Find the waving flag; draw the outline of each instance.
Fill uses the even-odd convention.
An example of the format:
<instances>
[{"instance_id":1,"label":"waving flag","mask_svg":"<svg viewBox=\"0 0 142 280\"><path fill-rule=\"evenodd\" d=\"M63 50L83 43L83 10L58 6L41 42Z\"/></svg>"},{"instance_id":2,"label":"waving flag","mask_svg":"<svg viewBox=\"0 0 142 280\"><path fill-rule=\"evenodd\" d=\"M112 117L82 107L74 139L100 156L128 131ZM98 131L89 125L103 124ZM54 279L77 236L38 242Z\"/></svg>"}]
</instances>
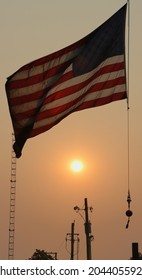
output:
<instances>
[{"instance_id":1,"label":"waving flag","mask_svg":"<svg viewBox=\"0 0 142 280\"><path fill-rule=\"evenodd\" d=\"M110 103L110 102L123 99L127 97L126 90L125 63L125 27L126 9L127 5L124 5L121 9L95 30L85 37L65 48L29 63L22 67L7 79L6 86L6 92L16 140L14 145L14 149L17 157L20 157L22 149L27 139L35 136L48 130L58 123L63 119L73 112Z\"/></svg>"}]
</instances>

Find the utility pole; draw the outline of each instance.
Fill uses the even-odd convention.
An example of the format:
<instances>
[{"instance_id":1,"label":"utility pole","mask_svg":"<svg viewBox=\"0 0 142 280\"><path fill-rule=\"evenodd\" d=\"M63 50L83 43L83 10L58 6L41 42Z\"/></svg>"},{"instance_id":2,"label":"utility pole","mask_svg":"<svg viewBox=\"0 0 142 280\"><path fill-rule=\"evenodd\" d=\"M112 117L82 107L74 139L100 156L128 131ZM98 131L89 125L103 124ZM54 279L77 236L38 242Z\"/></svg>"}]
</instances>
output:
<instances>
[{"instance_id":1,"label":"utility pole","mask_svg":"<svg viewBox=\"0 0 142 280\"><path fill-rule=\"evenodd\" d=\"M138 244L137 242L133 242L132 245L132 259L135 260L139 260L140 258L139 257Z\"/></svg>"},{"instance_id":2,"label":"utility pole","mask_svg":"<svg viewBox=\"0 0 142 280\"><path fill-rule=\"evenodd\" d=\"M77 206L74 207L74 210L78 213L79 213L81 217L82 217L85 222L84 225L85 229L86 241L86 254L87 260L91 260L92 259L91 248L91 240L92 242L94 238L92 234L91 236L91 224L89 220L89 218L88 209L92 212L93 210L93 208L91 207L88 208L88 205L87 198L84 199L85 208L81 209ZM85 220L84 218L80 213L81 210L85 211Z\"/></svg>"},{"instance_id":3,"label":"utility pole","mask_svg":"<svg viewBox=\"0 0 142 280\"><path fill-rule=\"evenodd\" d=\"M75 259L74 258L74 223L72 223L71 226L71 260Z\"/></svg>"},{"instance_id":4,"label":"utility pole","mask_svg":"<svg viewBox=\"0 0 142 280\"><path fill-rule=\"evenodd\" d=\"M74 246L75 242L78 242L76 243L78 244L79 240L79 234L75 233L74 232L75 223L72 223L71 226L71 233L67 233L66 236L66 241L71 241L71 245L70 254L71 255L70 259L73 260L74 258L75 253ZM77 255L78 255L78 245L77 244Z\"/></svg>"},{"instance_id":5,"label":"utility pole","mask_svg":"<svg viewBox=\"0 0 142 280\"><path fill-rule=\"evenodd\" d=\"M87 198L85 198L85 210L84 208L85 212L85 222L84 227L85 225L86 242L86 248L87 260L91 260L91 235L90 237L91 231L91 224L89 220L88 213L88 205Z\"/></svg>"}]
</instances>

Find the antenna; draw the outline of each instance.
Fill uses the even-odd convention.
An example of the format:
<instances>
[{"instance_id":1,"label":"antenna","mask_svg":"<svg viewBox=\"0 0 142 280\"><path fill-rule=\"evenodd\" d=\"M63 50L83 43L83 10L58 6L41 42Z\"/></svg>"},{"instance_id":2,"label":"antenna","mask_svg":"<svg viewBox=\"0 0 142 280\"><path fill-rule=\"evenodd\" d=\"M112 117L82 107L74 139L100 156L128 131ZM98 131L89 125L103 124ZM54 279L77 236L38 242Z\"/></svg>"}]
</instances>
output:
<instances>
[{"instance_id":1,"label":"antenna","mask_svg":"<svg viewBox=\"0 0 142 280\"><path fill-rule=\"evenodd\" d=\"M16 190L16 157L15 153L13 149L13 144L15 140L14 134L12 132L12 146L11 163L11 172L10 189L10 205L9 222L9 235L8 252L8 258L9 260L13 260L14 258L14 244L15 226L15 208Z\"/></svg>"}]
</instances>

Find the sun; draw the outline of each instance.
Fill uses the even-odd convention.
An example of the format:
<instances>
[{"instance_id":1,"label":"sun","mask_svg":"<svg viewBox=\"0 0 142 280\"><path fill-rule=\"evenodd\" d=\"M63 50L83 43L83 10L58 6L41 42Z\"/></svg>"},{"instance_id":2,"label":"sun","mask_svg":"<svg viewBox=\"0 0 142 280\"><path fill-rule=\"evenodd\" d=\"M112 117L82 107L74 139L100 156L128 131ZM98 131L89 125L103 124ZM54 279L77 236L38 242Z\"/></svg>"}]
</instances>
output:
<instances>
[{"instance_id":1,"label":"sun","mask_svg":"<svg viewBox=\"0 0 142 280\"><path fill-rule=\"evenodd\" d=\"M75 160L73 161L72 161L70 166L72 171L78 173L82 171L84 167L83 162L80 160Z\"/></svg>"}]
</instances>

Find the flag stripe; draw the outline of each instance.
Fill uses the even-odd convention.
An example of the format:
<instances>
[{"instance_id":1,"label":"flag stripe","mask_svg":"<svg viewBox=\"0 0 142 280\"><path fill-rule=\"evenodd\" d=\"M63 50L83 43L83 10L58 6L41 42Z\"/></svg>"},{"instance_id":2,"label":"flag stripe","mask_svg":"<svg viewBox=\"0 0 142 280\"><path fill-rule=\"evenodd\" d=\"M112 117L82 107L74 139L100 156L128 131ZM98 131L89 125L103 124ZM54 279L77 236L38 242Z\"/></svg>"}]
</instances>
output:
<instances>
[{"instance_id":1,"label":"flag stripe","mask_svg":"<svg viewBox=\"0 0 142 280\"><path fill-rule=\"evenodd\" d=\"M54 102L45 104L42 108L41 112L38 115L37 121L43 118L48 118L52 116L55 116L60 113L64 112L65 108L71 107L73 105L79 101L83 103L89 100L98 100L98 98L103 98L104 96L109 94L111 88L113 92L117 89L114 88L117 88L116 85L120 85L119 90L125 92L126 89L124 84L125 80L125 77L121 77L114 80L107 80L107 79L100 83L94 83L94 80L91 87L91 85L88 87L90 88L85 90L84 94L84 89L82 94L81 95L82 90L79 91L74 94L62 98L62 102L55 100ZM22 125L25 125L28 120L29 117L33 115L34 111L35 110L31 110L21 113L15 115ZM105 91L104 88L104 83L105 85ZM63 104L61 105L58 104Z\"/></svg>"},{"instance_id":2,"label":"flag stripe","mask_svg":"<svg viewBox=\"0 0 142 280\"><path fill-rule=\"evenodd\" d=\"M70 61L76 57L82 51L83 47L84 46L79 46L79 48L75 49L75 45L74 48L71 52L70 49L70 47L68 51L57 52L57 54L55 58L54 55L49 55L44 58L43 63L41 63L42 59L42 58L37 60L32 63L28 64L25 66L21 68L12 76L10 85L10 89L16 88L19 87L23 88L22 84L23 82L23 85L27 86L27 82L33 84L34 80L32 80L33 78L37 76L37 78L43 75L44 72L48 72L50 76L54 74L54 72L59 71L57 70L61 68L59 67L65 66L70 63ZM53 72L49 71L52 69ZM18 83L21 82L21 85ZM53 60L52 58L53 56Z\"/></svg>"},{"instance_id":3,"label":"flag stripe","mask_svg":"<svg viewBox=\"0 0 142 280\"><path fill-rule=\"evenodd\" d=\"M73 94L76 98L77 96L82 94L85 90L87 96L88 90L88 89L95 85L92 90L96 91L101 90L104 86L105 85L105 88L111 87L110 85L112 84L112 86L115 84L115 79L117 84L119 82L118 78L121 79L122 83L124 83L125 82L124 77L124 70L119 70L121 71L117 71L117 80L116 77L116 71L114 72L109 72L100 76L96 75L96 79L94 74L93 75L85 80L78 82L79 78L73 78L77 80L74 84L67 88L66 89L66 85L62 84L61 83L60 87L55 88L53 94L48 97L44 100L44 105L43 103L42 111L44 110L44 106L46 106L46 103L48 108L53 108L58 106L58 103L66 103L68 99L73 99ZM16 114L20 112L20 113L27 112L29 108L32 109L31 113L27 115L29 116L31 115L35 112L33 110L38 107L38 101L39 100L30 102L24 104L24 103L14 107L15 113ZM111 84L107 82L109 82L110 79Z\"/></svg>"},{"instance_id":4,"label":"flag stripe","mask_svg":"<svg viewBox=\"0 0 142 280\"><path fill-rule=\"evenodd\" d=\"M69 98L65 98L65 100L62 100L62 105L58 106L54 104L51 103L49 107L47 103L47 106L43 106L42 110L38 115L37 121L41 119L46 118L52 116L56 116L60 111L60 113L64 112L66 108L70 108L79 101L83 102L81 103L83 104L86 100L88 98L90 93L92 95L91 99L98 99L98 97L97 93L99 93L100 98L104 97L101 91L104 87L104 83L105 83L105 89L109 89L109 92L112 87L114 92L114 87L120 83L120 86L123 82L124 84L124 79L119 78L111 81L105 81L105 82L96 84L86 91L81 95L79 91L78 94L73 94L72 99L69 95ZM105 96L105 92L104 90L104 94ZM112 86L113 84L113 88ZM87 96L87 98L85 97Z\"/></svg>"},{"instance_id":5,"label":"flag stripe","mask_svg":"<svg viewBox=\"0 0 142 280\"><path fill-rule=\"evenodd\" d=\"M50 68L49 69L53 67L52 62L53 60L54 65L57 66L57 65L73 58L77 56L79 52L83 49L84 45L84 44L92 35L94 31L93 31L85 37L74 43L60 50L48 55L37 59L23 66L14 73L14 74L9 77L11 80L19 79L19 77L23 78L25 77L26 78L29 73L29 69L31 71L36 71L32 73L34 74L42 72L43 68L43 64L46 69ZM38 71L40 72L35 72Z\"/></svg>"},{"instance_id":6,"label":"flag stripe","mask_svg":"<svg viewBox=\"0 0 142 280\"><path fill-rule=\"evenodd\" d=\"M72 112L76 111L81 110L84 108L88 108L88 105L89 103L89 107L94 107L95 104L100 104L97 106L102 106L100 105L104 104L104 101L109 100L109 102L112 102L114 98L114 100L119 100L117 99L121 96L123 98L125 91L125 86L120 86L122 85L115 87L116 92L118 92L118 97L116 93L115 97L113 96L114 88L111 89L112 94L110 94L110 89L104 90L103 89L103 94L100 98L100 93L99 91L95 93L88 95L85 102L82 103L82 100L79 99L72 103L72 107L69 103L67 107L66 105L66 110L62 108L61 112L55 112L55 115L53 116L49 114L48 118L39 118L36 122L34 126L34 128L35 128L47 125L47 126L50 125L50 127L54 125L55 122L56 124L57 119L60 119L64 118L65 115L69 115ZM25 124L25 120L24 120L20 122L24 125ZM91 103L92 106L90 106ZM33 130L34 132L34 129Z\"/></svg>"},{"instance_id":7,"label":"flag stripe","mask_svg":"<svg viewBox=\"0 0 142 280\"><path fill-rule=\"evenodd\" d=\"M120 92L118 91L115 95L113 94L114 92L112 88L112 95L110 95L110 89L108 95L101 97L102 98L98 97L97 99L89 100L83 103L80 101L70 108L69 108L61 113L53 117L49 117L48 120L46 119L41 120L36 122L33 128L32 132L31 137L33 137L38 134L50 129L52 127L58 123L67 116L71 113L77 111L93 107L98 106L99 106L115 101L125 98L125 85L122 90L122 92L120 88ZM93 96L92 97L93 99Z\"/></svg>"},{"instance_id":8,"label":"flag stripe","mask_svg":"<svg viewBox=\"0 0 142 280\"><path fill-rule=\"evenodd\" d=\"M12 90L11 91L11 95L10 97L11 101L11 105L17 105L21 103L21 101L23 101L22 103L26 102L24 103L31 101L28 99L34 98L31 100L38 99L38 95L36 99L36 93L41 96L45 92L45 88L48 92L48 86L45 85L50 85L50 79L45 79L44 81L44 85L41 83L23 88L19 89L20 88ZM102 74L106 72L113 71L120 69L124 69L125 68L124 59L124 55L119 55L121 56L110 57L112 58L107 59L97 67L94 71L99 73L99 71L101 72L102 70ZM62 76L58 82L56 82L56 85L61 83L67 81L72 78L72 72L69 72L73 69L68 68ZM48 93L48 97L50 94L51 93ZM19 103L18 101L19 98Z\"/></svg>"},{"instance_id":9,"label":"flag stripe","mask_svg":"<svg viewBox=\"0 0 142 280\"><path fill-rule=\"evenodd\" d=\"M120 65L114 64L114 70L118 69L117 73L112 71L113 66L111 63L108 68L103 69L99 69L98 73L95 71L92 70L88 80L88 74L84 74L87 78L80 81L80 77L72 78L72 82L70 87L66 88L66 83L63 83L54 88L52 94L44 100L44 104L42 107L41 112L39 112L37 120L48 117L53 116L60 112L60 113L64 111L66 106L67 108L79 100L82 100L84 97L84 90L86 96L91 92L98 92L100 93L102 89L113 88L118 84L125 84L125 77L124 70L118 70L124 67L124 63L118 64ZM19 105L14 107L15 117L18 121L25 120L21 122L22 126L26 124L28 120L34 113L38 106L39 101L37 100L36 102L34 101ZM92 95L94 99L98 99L96 93L96 96ZM109 70L108 74L102 74L103 72L107 72ZM62 106L58 106L61 102ZM94 76L92 72L95 72ZM95 80L95 74L97 78ZM103 94L101 92L102 96L103 98ZM100 73L100 75L97 74ZM113 57L112 60L113 62Z\"/></svg>"}]
</instances>

